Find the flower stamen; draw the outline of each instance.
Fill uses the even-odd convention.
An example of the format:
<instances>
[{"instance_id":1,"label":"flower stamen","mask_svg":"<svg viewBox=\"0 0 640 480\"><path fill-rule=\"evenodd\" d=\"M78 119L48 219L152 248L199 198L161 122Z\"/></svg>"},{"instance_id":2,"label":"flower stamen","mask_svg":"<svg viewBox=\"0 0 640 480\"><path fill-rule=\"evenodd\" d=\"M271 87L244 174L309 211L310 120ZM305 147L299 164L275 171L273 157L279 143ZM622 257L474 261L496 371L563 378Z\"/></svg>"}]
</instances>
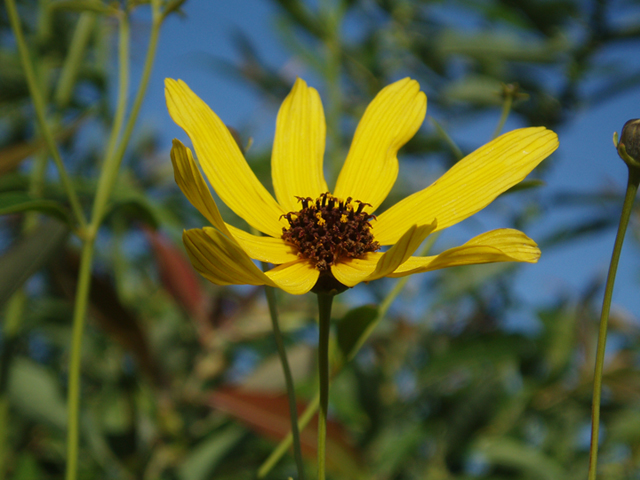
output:
<instances>
[{"instance_id":1,"label":"flower stamen","mask_svg":"<svg viewBox=\"0 0 640 480\"><path fill-rule=\"evenodd\" d=\"M377 251L381 245L373 239L370 221L376 217L363 210L370 204L356 200L357 209L352 204L353 199L350 197L343 201L326 192L320 195L315 201L309 197L296 197L302 205L302 209L296 212L292 212L282 215L290 224L289 228L283 228L282 239L288 244L296 247L299 257L308 259L320 272L325 271L343 259L362 257L365 253Z\"/></svg>"}]
</instances>

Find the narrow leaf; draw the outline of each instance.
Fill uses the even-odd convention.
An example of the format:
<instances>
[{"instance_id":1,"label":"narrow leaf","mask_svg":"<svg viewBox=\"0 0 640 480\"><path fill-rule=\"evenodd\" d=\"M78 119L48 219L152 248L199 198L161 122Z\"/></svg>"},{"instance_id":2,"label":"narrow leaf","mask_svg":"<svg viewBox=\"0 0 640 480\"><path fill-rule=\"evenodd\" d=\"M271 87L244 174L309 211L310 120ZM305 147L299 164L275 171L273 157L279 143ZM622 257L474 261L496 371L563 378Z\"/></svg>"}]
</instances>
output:
<instances>
[{"instance_id":1,"label":"narrow leaf","mask_svg":"<svg viewBox=\"0 0 640 480\"><path fill-rule=\"evenodd\" d=\"M0 297L0 310L16 290L22 286L27 279L46 264L63 244L69 231L66 225L53 221L47 221L29 235L16 241L12 247L0 257Z\"/></svg>"},{"instance_id":2,"label":"narrow leaf","mask_svg":"<svg viewBox=\"0 0 640 480\"><path fill-rule=\"evenodd\" d=\"M369 328L378 316L378 309L373 306L366 305L351 310L345 314L342 320L338 323L337 330L337 338L339 347L345 358L349 358L354 355L367 332Z\"/></svg>"},{"instance_id":3,"label":"narrow leaf","mask_svg":"<svg viewBox=\"0 0 640 480\"><path fill-rule=\"evenodd\" d=\"M0 194L0 215L24 212L29 211L37 211L49 216L54 217L72 227L74 223L72 216L69 210L57 201L44 199L35 198L24 192L7 192Z\"/></svg>"}]
</instances>

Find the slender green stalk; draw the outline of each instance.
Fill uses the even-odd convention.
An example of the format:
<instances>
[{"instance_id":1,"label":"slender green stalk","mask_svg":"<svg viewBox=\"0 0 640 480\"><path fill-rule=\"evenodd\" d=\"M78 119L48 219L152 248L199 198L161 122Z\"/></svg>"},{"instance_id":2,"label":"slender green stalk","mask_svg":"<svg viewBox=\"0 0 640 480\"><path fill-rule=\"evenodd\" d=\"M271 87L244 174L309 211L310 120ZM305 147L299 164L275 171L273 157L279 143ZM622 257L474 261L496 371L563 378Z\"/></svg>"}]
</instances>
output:
<instances>
[{"instance_id":1,"label":"slender green stalk","mask_svg":"<svg viewBox=\"0 0 640 480\"><path fill-rule=\"evenodd\" d=\"M95 13L91 12L83 12L80 16L77 24L69 47L69 51L63 65L54 97L56 103L58 107L63 108L67 106L69 102L76 83L77 75L82 63L88 42L94 30L96 19Z\"/></svg>"},{"instance_id":2,"label":"slender green stalk","mask_svg":"<svg viewBox=\"0 0 640 480\"><path fill-rule=\"evenodd\" d=\"M393 302L404 288L409 279L409 276L405 276L399 280L381 303L378 310L378 314L374 321L370 324L361 336L353 349L351 357L346 360L351 361L378 325L386 315L387 312ZM424 256L430 251L440 235L440 232L429 236L424 244L417 252L417 256Z\"/></svg>"},{"instance_id":3,"label":"slender green stalk","mask_svg":"<svg viewBox=\"0 0 640 480\"><path fill-rule=\"evenodd\" d=\"M464 157L463 153L439 122L433 118L434 117L429 116L429 120L435 127L438 133L447 144L458 161Z\"/></svg>"},{"instance_id":4,"label":"slender green stalk","mask_svg":"<svg viewBox=\"0 0 640 480\"><path fill-rule=\"evenodd\" d=\"M16 7L15 0L6 0L6 6L11 26L15 36L18 49L28 86L33 102L39 129L45 141L58 170L63 188L66 193L76 220L83 230L86 225L86 220L76 193L65 167L51 131L46 120L46 108L44 100L38 85L26 42L21 28L20 21Z\"/></svg>"},{"instance_id":5,"label":"slender green stalk","mask_svg":"<svg viewBox=\"0 0 640 480\"><path fill-rule=\"evenodd\" d=\"M68 377L68 402L67 406L68 418L66 480L75 480L77 475L79 432L80 377L81 367L81 347L90 288L92 259L94 251L94 238L87 238L84 242L81 256L80 269L76 291L74 308L71 351Z\"/></svg>"},{"instance_id":6,"label":"slender green stalk","mask_svg":"<svg viewBox=\"0 0 640 480\"><path fill-rule=\"evenodd\" d=\"M592 424L588 480L595 480L597 472L597 461L599 438L600 406L601 401L602 379L608 322L616 274L625 235L628 225L634 201L640 181L639 169L629 168L629 177L620 220L607 278L601 314L599 331L596 354L596 362L595 366L592 411Z\"/></svg>"},{"instance_id":7,"label":"slender green stalk","mask_svg":"<svg viewBox=\"0 0 640 480\"><path fill-rule=\"evenodd\" d=\"M13 347L25 309L26 298L25 291L21 289L12 296L7 305L3 335L4 339L4 347L0 364L0 480L5 480L8 452L6 440L7 440L9 415L9 401L7 395L10 367L13 356ZM65 60L55 94L56 100L60 107L64 107L68 102L89 36L95 22L95 14L82 14L76 27L68 55ZM29 194L35 198L39 198L43 195L48 156L47 152L39 152L36 156L34 165L31 171L29 181ZM38 222L38 214L34 212L26 212L22 227L22 232L27 233L33 230ZM48 28L48 20L44 14L39 17L39 36L45 36ZM44 96L45 84L35 89ZM47 10L46 5L41 5L41 12ZM53 125L60 123L54 120ZM50 123L45 120L46 125Z\"/></svg>"},{"instance_id":8,"label":"slender green stalk","mask_svg":"<svg viewBox=\"0 0 640 480\"><path fill-rule=\"evenodd\" d=\"M293 440L292 432L289 432L286 437L282 440L259 469L257 473L257 478L261 479L265 477L290 447ZM319 393L316 393L314 397L300 416L297 423L299 431L302 431L308 424L316 413L319 406Z\"/></svg>"},{"instance_id":9,"label":"slender green stalk","mask_svg":"<svg viewBox=\"0 0 640 480\"><path fill-rule=\"evenodd\" d=\"M512 107L513 99L513 95L508 93L507 93L504 101L501 116L499 121L493 134L492 139L497 138L500 134L510 113ZM509 90L506 91L509 92Z\"/></svg>"},{"instance_id":10,"label":"slender green stalk","mask_svg":"<svg viewBox=\"0 0 640 480\"><path fill-rule=\"evenodd\" d=\"M410 276L406 276L399 279L398 281L381 303L378 311L378 315L371 325L365 332L355 348L353 356L356 354L375 328L386 315L389 308L403 289L408 281ZM277 446L263 463L258 470L257 478L261 479L265 477L282 457L291 445L293 440L291 431ZM318 410L320 403L320 396L318 391L309 403L307 407L298 420L298 428L302 432ZM416 255L420 256L426 255L433 245L439 236L439 232L430 236L427 241L420 249ZM340 372L337 368L335 373Z\"/></svg>"},{"instance_id":11,"label":"slender green stalk","mask_svg":"<svg viewBox=\"0 0 640 480\"><path fill-rule=\"evenodd\" d=\"M342 87L340 82L342 57L340 31L343 14L343 8L334 6L335 2L329 0L321 3L321 16L324 20L324 26L325 36L324 40L325 56L325 77L327 92L327 108L326 113L327 121L328 155L330 162L330 172L335 182L341 165L341 134L340 123L342 100Z\"/></svg>"},{"instance_id":12,"label":"slender green stalk","mask_svg":"<svg viewBox=\"0 0 640 480\"><path fill-rule=\"evenodd\" d=\"M304 480L304 465L302 457L301 448L300 435L298 425L298 417L294 383L285 348L279 323L275 290L273 287L265 286L265 291L272 323L273 330L278 352L284 375L287 391L289 407L291 428L294 450L294 455L298 472L298 479Z\"/></svg>"},{"instance_id":13,"label":"slender green stalk","mask_svg":"<svg viewBox=\"0 0 640 480\"><path fill-rule=\"evenodd\" d=\"M66 480L76 480L77 474L79 431L80 382L81 362L81 343L89 295L91 272L94 251L95 239L107 207L108 201L115 183L120 165L132 133L148 84L157 48L159 33L163 17L160 10L160 2L152 0L153 23L143 72L134 103L121 140L115 152L105 158L102 168L94 201L90 226L86 230L83 246L75 301L68 392L68 423ZM128 84L128 58L124 58L124 52L128 52L128 21L122 21L121 28L125 24L126 34L120 36L120 86ZM117 127L117 113L113 128ZM119 92L119 99L122 99L123 93ZM118 108L123 109L119 100Z\"/></svg>"},{"instance_id":14,"label":"slender green stalk","mask_svg":"<svg viewBox=\"0 0 640 480\"><path fill-rule=\"evenodd\" d=\"M119 45L118 49L119 65L118 96L113 124L107 146L105 161L106 165L114 160L110 160L114 155L118 139L120 136L124 122L128 98L129 84L129 60L130 38L130 23L128 14L125 12L120 12L119 19L120 23L119 34Z\"/></svg>"},{"instance_id":15,"label":"slender green stalk","mask_svg":"<svg viewBox=\"0 0 640 480\"><path fill-rule=\"evenodd\" d=\"M92 222L99 225L106 210L107 203L116 181L119 168L133 131L147 89L157 50L159 35L163 17L158 2L154 1L152 5L152 27L142 76L134 102L120 142L113 156L106 158L98 184L92 215Z\"/></svg>"},{"instance_id":16,"label":"slender green stalk","mask_svg":"<svg viewBox=\"0 0 640 480\"><path fill-rule=\"evenodd\" d=\"M329 387L329 349L330 329L331 311L333 299L333 295L321 293L318 296L319 322L318 363L319 383L320 405L318 419L318 480L325 480L326 440L326 425L328 413Z\"/></svg>"}]
</instances>

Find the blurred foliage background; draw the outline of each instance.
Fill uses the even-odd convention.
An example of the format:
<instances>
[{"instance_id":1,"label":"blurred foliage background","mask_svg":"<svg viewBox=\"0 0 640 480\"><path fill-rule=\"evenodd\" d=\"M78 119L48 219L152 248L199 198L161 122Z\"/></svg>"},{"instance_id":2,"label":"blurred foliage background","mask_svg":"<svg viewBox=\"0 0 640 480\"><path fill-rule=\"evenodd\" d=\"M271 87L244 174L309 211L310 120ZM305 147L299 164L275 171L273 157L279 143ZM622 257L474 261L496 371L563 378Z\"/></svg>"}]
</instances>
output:
<instances>
[{"instance_id":1,"label":"blurred foliage background","mask_svg":"<svg viewBox=\"0 0 640 480\"><path fill-rule=\"evenodd\" d=\"M409 282L389 309L399 289L392 278L361 286L337 299L328 466L331 479L579 479L587 477L591 388L602 278L596 274L584 291L564 292L540 305L524 304L513 287L519 266L491 265L429 273ZM180 240L182 228L206 224L174 185L168 153L155 131L137 130L129 144L97 238L82 355L79 479L251 479L288 429L286 397L262 287L214 287L197 276L186 259ZM606 52L620 43L640 49L640 22L636 2L561 0L458 0L446 3L402 0L304 2L300 0L273 0L279 10L278 32L292 57L287 69L273 69L241 28L236 35L237 55L233 62L214 58L213 66L278 105L291 88L295 64L310 72L322 93L328 125L327 175L335 179L355 126L367 103L384 86L405 74L417 79L429 97L429 129L423 129L401 152L401 175L384 207L433 181L460 157L480 145L452 144L447 126L471 124L488 111L503 108L522 125L544 125L555 130L571 122L579 109L609 101L639 84L640 71L621 62L606 62ZM0 300L3 321L0 348L0 479L62 479L65 470L66 402L73 303L80 262L80 244L68 202L39 131L12 30L4 7L0 12ZM17 3L50 124L84 211L90 209L115 108L118 15L147 15L145 1L23 0ZM640 479L640 335L638 319L618 312L611 318L610 347L605 370L600 478ZM313 296L281 296L278 302L302 411L315 392L315 346L317 334ZM614 227L623 191L568 193L552 199L551 208L589 209L580 224L560 225L539 243L544 252ZM523 230L544 221L550 210L539 205L545 170L544 164L529 181L489 208L488 217ZM246 152L254 170L268 186L270 145L253 145ZM288 452L265 476L272 479L296 476L292 458ZM313 420L302 435L308 470L314 472L315 429ZM527 328L516 328L507 320L524 309L533 320ZM199 14L188 3L168 2L163 5L187 16ZM356 355L353 345L373 321L380 322ZM239 128L239 144L247 146L253 133ZM640 234L636 220L631 237L636 242ZM446 235L432 249L447 248Z\"/></svg>"}]
</instances>

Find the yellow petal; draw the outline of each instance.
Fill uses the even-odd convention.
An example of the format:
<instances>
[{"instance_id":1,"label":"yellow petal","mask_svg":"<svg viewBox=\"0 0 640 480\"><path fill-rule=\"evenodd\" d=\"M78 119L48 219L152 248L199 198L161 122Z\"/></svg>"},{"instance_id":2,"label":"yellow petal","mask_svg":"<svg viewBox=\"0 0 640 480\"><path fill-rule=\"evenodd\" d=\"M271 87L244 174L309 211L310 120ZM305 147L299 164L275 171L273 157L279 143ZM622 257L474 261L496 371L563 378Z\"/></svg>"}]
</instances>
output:
<instances>
[{"instance_id":1,"label":"yellow petal","mask_svg":"<svg viewBox=\"0 0 640 480\"><path fill-rule=\"evenodd\" d=\"M415 80L405 78L386 87L379 93L367 108L356 130L349 153L336 184L335 195L341 198L352 197L372 205L372 211L376 209L386 197L395 182L398 172L397 151L409 140L413 137L423 122L426 112L427 99ZM410 223L399 233L398 237L409 228ZM427 223L424 221L416 221L412 223Z\"/></svg>"},{"instance_id":2,"label":"yellow petal","mask_svg":"<svg viewBox=\"0 0 640 480\"><path fill-rule=\"evenodd\" d=\"M188 134L193 144L200 163L211 185L220 197L234 212L247 221L250 225L264 233L274 236L280 235L282 226L286 226L286 220L280 220L280 216L285 213L275 200L258 180L245 160L230 132L224 124L198 96L193 93L182 80L165 79L165 95L169 112L174 121Z\"/></svg>"},{"instance_id":3,"label":"yellow petal","mask_svg":"<svg viewBox=\"0 0 640 480\"><path fill-rule=\"evenodd\" d=\"M505 134L483 146L460 161L429 187L404 199L380 215L372 226L375 239L383 245L394 244L402 234L413 224L425 223L434 218L438 219L437 230L441 230L461 221L482 209L502 193L525 178L531 170L554 151L558 145L557 134L542 127L533 127L513 131Z\"/></svg>"},{"instance_id":4,"label":"yellow petal","mask_svg":"<svg viewBox=\"0 0 640 480\"><path fill-rule=\"evenodd\" d=\"M307 86L305 82L298 78L292 90L283 102L278 114L272 154L272 179L277 200L286 211L296 211L301 208L295 196L316 198L328 190L323 173L323 161L326 127L324 114L320 96L316 90Z\"/></svg>"},{"instance_id":5,"label":"yellow petal","mask_svg":"<svg viewBox=\"0 0 640 480\"><path fill-rule=\"evenodd\" d=\"M393 272L410 257L429 234L436 228L437 223L435 219L430 225L419 226L415 225L408 229L397 243L386 252L375 252L358 259L351 259L332 266L332 273L336 279L348 287L352 287L361 282L367 282L387 276Z\"/></svg>"},{"instance_id":6,"label":"yellow petal","mask_svg":"<svg viewBox=\"0 0 640 480\"><path fill-rule=\"evenodd\" d=\"M431 224L419 226L414 225L402 236L398 242L382 255L375 269L364 281L370 281L384 277L392 273L410 257L431 232L435 230L438 222L435 219Z\"/></svg>"},{"instance_id":7,"label":"yellow petal","mask_svg":"<svg viewBox=\"0 0 640 480\"><path fill-rule=\"evenodd\" d=\"M178 140L174 138L171 153L171 158L174 170L174 176L176 182L186 197L214 227L229 236L229 233L209 189L204 180L193 157L190 149L186 147Z\"/></svg>"},{"instance_id":8,"label":"yellow petal","mask_svg":"<svg viewBox=\"0 0 640 480\"><path fill-rule=\"evenodd\" d=\"M234 242L213 228L210 228L206 231L199 229L187 230L183 232L183 241L192 264L197 271L213 283L220 285L244 284L276 286L252 261L246 253Z\"/></svg>"},{"instance_id":9,"label":"yellow petal","mask_svg":"<svg viewBox=\"0 0 640 480\"><path fill-rule=\"evenodd\" d=\"M230 225L226 226L240 246L251 258L265 262L276 264L280 264L287 263L298 260L298 256L293 248L283 242L282 239L264 236L259 236L253 235Z\"/></svg>"},{"instance_id":10,"label":"yellow petal","mask_svg":"<svg viewBox=\"0 0 640 480\"><path fill-rule=\"evenodd\" d=\"M498 229L480 235L472 239L461 246L447 250L436 256L420 257L411 257L393 272L389 277L397 277L455 266L501 262L519 262L536 263L540 256L540 251L535 242L520 231L512 229Z\"/></svg>"},{"instance_id":11,"label":"yellow petal","mask_svg":"<svg viewBox=\"0 0 640 480\"><path fill-rule=\"evenodd\" d=\"M379 252L367 253L367 254L360 258L354 259L336 264L331 266L331 271L334 277L340 282L348 287L352 287L363 281L375 270L378 263L385 253Z\"/></svg>"},{"instance_id":12,"label":"yellow petal","mask_svg":"<svg viewBox=\"0 0 640 480\"><path fill-rule=\"evenodd\" d=\"M306 260L296 260L296 261L281 265L266 272L270 280L275 283L277 287L291 294L299 295L309 292L313 287L317 281L319 276L319 271Z\"/></svg>"}]
</instances>

